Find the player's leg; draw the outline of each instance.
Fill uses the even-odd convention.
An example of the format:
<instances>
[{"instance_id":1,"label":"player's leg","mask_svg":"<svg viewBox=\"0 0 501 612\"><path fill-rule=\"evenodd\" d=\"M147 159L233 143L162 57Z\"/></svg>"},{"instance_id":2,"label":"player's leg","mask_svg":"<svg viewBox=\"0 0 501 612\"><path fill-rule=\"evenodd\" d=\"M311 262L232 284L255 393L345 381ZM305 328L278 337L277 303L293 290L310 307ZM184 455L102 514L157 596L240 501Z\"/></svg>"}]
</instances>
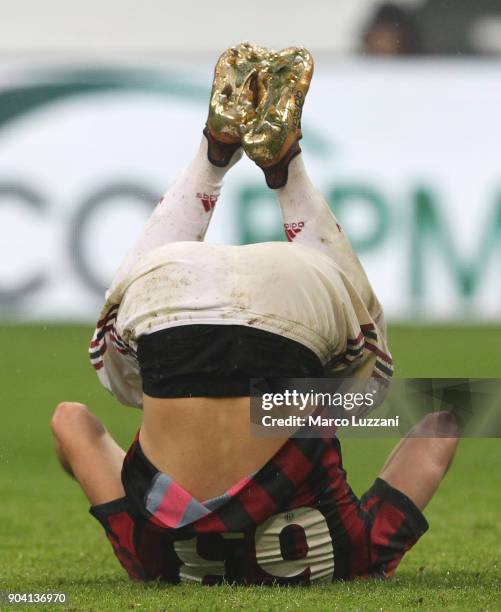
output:
<instances>
[{"instance_id":1,"label":"player's leg","mask_svg":"<svg viewBox=\"0 0 501 612\"><path fill-rule=\"evenodd\" d=\"M281 188L277 190L277 194L283 218L285 231L288 240L314 247L331 257L346 275L366 305L371 305L375 298L370 284L363 268L346 235L342 229L324 197L314 186L308 175L302 155L298 154L290 163L287 183Z\"/></svg>"},{"instance_id":2,"label":"player's leg","mask_svg":"<svg viewBox=\"0 0 501 612\"><path fill-rule=\"evenodd\" d=\"M425 508L434 494L452 462L460 437L460 429L452 412L443 411L431 413L425 416L393 450L380 473L379 477L394 488L403 493L421 510Z\"/></svg>"},{"instance_id":3,"label":"player's leg","mask_svg":"<svg viewBox=\"0 0 501 612\"><path fill-rule=\"evenodd\" d=\"M82 404L71 402L63 402L56 408L51 421L51 426L55 443L56 453L63 468L76 479L92 505L96 505L112 501L124 496L124 491L121 481L121 471L125 453L112 438L98 419Z\"/></svg>"},{"instance_id":4,"label":"player's leg","mask_svg":"<svg viewBox=\"0 0 501 612\"><path fill-rule=\"evenodd\" d=\"M226 166L219 167L210 162L208 156L208 139L204 136L196 154L189 166L185 169L165 194L151 215L135 244L114 278L112 286L119 284L137 262L153 249L173 241L203 241L217 201L220 194L225 174L241 158L241 150L235 151Z\"/></svg>"},{"instance_id":5,"label":"player's leg","mask_svg":"<svg viewBox=\"0 0 501 612\"><path fill-rule=\"evenodd\" d=\"M254 109L252 102L255 95L255 84L258 67L268 51L248 44L242 44L225 51L216 65L206 128L196 156L166 193L153 212L134 247L115 276L111 288L117 286L139 260L150 251L164 244L175 241L202 241L205 236L213 211L220 194L226 173L242 156L240 136L240 128L249 118Z\"/></svg>"},{"instance_id":6,"label":"player's leg","mask_svg":"<svg viewBox=\"0 0 501 612\"><path fill-rule=\"evenodd\" d=\"M256 111L256 118L248 124L246 132L242 138L242 144L247 155L263 170L268 186L276 190L283 218L285 231L288 240L314 247L331 257L348 278L363 301L372 317L378 322L381 310L365 273L357 257L325 199L313 185L307 173L298 143L302 136L300 119L304 102L313 73L313 60L307 50L302 48L288 48L271 58L268 70L262 69L260 80L264 93Z\"/></svg>"}]
</instances>

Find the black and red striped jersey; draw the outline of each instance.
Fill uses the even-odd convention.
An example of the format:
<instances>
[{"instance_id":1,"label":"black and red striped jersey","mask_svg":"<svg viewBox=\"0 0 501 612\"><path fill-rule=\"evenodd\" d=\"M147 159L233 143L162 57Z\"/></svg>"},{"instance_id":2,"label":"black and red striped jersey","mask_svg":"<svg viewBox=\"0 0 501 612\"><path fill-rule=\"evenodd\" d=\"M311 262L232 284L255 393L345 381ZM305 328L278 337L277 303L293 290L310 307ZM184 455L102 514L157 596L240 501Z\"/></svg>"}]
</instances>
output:
<instances>
[{"instance_id":1,"label":"black and red striped jersey","mask_svg":"<svg viewBox=\"0 0 501 612\"><path fill-rule=\"evenodd\" d=\"M136 440L128 452L123 471L126 496L113 502L92 508L91 513L100 520L119 560L131 578L139 580L160 580L170 582L193 581L208 584L227 582L241 584L307 584L313 582L387 575L394 571L403 555L427 529L426 519L407 497L379 479L360 501L348 485L342 463L339 440L333 439L290 439L262 469L210 504L198 502L149 464Z\"/></svg>"}]
</instances>

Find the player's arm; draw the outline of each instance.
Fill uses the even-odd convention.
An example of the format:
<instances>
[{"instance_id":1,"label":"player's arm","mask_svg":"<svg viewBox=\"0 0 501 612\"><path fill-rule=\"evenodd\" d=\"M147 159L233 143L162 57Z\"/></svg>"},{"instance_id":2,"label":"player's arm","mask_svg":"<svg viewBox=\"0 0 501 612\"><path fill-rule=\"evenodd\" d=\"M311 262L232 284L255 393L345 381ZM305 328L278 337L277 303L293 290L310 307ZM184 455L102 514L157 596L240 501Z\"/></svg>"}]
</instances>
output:
<instances>
[{"instance_id":1,"label":"player's arm","mask_svg":"<svg viewBox=\"0 0 501 612\"><path fill-rule=\"evenodd\" d=\"M442 411L427 414L396 446L388 458L380 473L379 477L396 489L404 493L421 511L425 508L433 496L446 473L452 461L460 439L460 428L452 411Z\"/></svg>"}]
</instances>

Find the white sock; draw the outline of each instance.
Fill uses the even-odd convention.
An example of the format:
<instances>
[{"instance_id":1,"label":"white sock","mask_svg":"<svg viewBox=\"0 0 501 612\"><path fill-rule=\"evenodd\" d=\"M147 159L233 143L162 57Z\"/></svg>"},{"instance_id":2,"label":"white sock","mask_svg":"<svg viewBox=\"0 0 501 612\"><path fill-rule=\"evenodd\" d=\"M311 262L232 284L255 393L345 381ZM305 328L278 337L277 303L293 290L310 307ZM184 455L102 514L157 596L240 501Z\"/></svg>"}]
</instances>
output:
<instances>
[{"instance_id":1,"label":"white sock","mask_svg":"<svg viewBox=\"0 0 501 612\"><path fill-rule=\"evenodd\" d=\"M295 242L316 248L331 257L348 278L362 299L367 304L373 304L375 297L362 265L337 220L323 196L314 186L308 176L302 156L298 155L291 162L289 167L288 182L283 188L276 190L282 214L286 236L290 242Z\"/></svg>"},{"instance_id":2,"label":"white sock","mask_svg":"<svg viewBox=\"0 0 501 612\"><path fill-rule=\"evenodd\" d=\"M207 157L208 142L204 136L198 151L192 162L181 174L157 205L146 224L135 245L126 258L113 279L112 288L122 281L135 264L150 251L165 244L176 241L203 241L217 201L220 194L225 174L242 157L242 149L237 150L226 167L220 168L210 163Z\"/></svg>"}]
</instances>

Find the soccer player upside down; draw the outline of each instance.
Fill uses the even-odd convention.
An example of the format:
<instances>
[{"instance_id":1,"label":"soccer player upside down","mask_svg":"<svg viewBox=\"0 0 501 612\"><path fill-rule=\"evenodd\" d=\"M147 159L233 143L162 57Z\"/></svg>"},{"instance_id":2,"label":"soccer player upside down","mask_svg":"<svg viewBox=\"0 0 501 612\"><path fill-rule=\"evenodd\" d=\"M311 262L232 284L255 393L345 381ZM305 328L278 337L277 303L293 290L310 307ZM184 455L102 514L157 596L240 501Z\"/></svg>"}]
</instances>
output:
<instances>
[{"instance_id":1,"label":"soccer player upside down","mask_svg":"<svg viewBox=\"0 0 501 612\"><path fill-rule=\"evenodd\" d=\"M216 66L207 125L196 157L158 204L137 242L113 280L91 344L91 360L103 385L123 404L143 408L141 429L126 454L85 405L66 401L58 406L51 422L61 465L77 480L92 505L90 512L101 522L120 562L132 579L216 583L224 581L243 584L301 584L359 577L391 577L403 555L428 528L422 512L449 466L457 444L456 425L449 413L430 414L395 448L370 489L359 500L347 484L338 438L260 438L251 436L249 424L249 378L338 376L390 380L393 368L387 345L383 312L358 259L326 202L308 178L300 149L302 107L313 73L313 57L303 48L289 48L277 53L243 43L223 53ZM243 151L263 170L268 186L276 190L288 241L239 246L210 245L203 240L227 171L239 161ZM449 437L428 437L437 428Z\"/></svg>"}]
</instances>

